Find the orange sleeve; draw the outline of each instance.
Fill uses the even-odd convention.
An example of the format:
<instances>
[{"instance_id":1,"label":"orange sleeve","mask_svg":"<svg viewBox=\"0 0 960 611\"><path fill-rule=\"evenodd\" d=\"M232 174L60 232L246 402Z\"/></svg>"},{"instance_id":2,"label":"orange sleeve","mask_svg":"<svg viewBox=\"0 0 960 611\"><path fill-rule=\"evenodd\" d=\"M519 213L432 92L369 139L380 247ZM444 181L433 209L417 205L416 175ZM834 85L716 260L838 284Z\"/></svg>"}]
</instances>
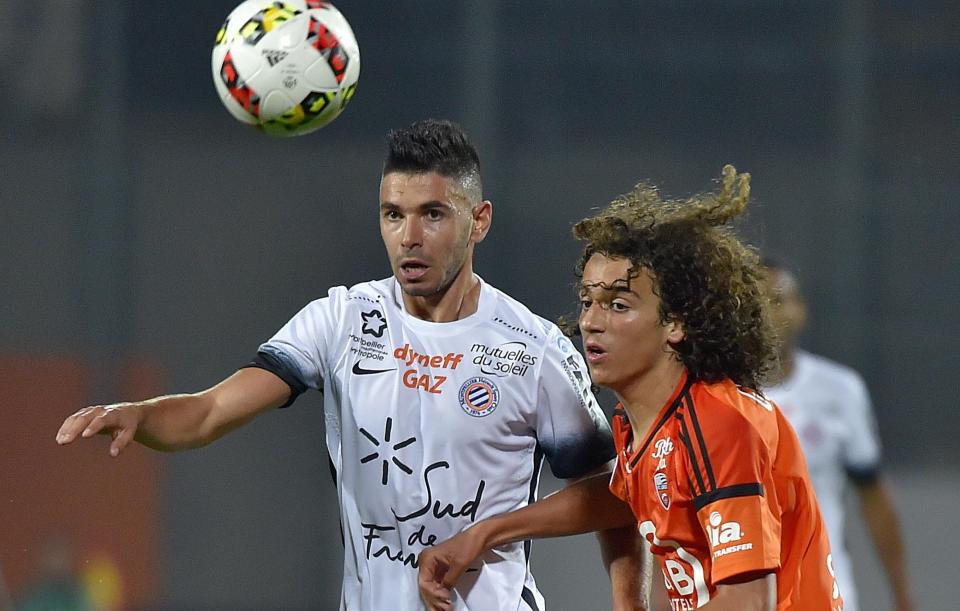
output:
<instances>
[{"instance_id":1,"label":"orange sleeve","mask_svg":"<svg viewBox=\"0 0 960 611\"><path fill-rule=\"evenodd\" d=\"M754 424L737 410L717 405L717 409L701 410L699 421L696 414L691 414L688 441L692 450L688 467L691 482L703 482L696 487L693 501L701 528L709 545L712 560L711 579L714 584L734 576L749 572L778 570L780 566L780 544L781 528L775 495L770 450Z\"/></svg>"},{"instance_id":2,"label":"orange sleeve","mask_svg":"<svg viewBox=\"0 0 960 611\"><path fill-rule=\"evenodd\" d=\"M612 427L613 439L616 452L616 458L609 485L610 491L618 498L629 504L630 502L626 482L626 475L622 464L623 448L625 444L626 435L624 429L624 424L625 416L621 413L616 413L612 419Z\"/></svg>"},{"instance_id":3,"label":"orange sleeve","mask_svg":"<svg viewBox=\"0 0 960 611\"><path fill-rule=\"evenodd\" d=\"M627 491L626 484L621 463L620 457L618 454L611 476L609 487L610 491L617 497L629 504L629 495Z\"/></svg>"}]
</instances>

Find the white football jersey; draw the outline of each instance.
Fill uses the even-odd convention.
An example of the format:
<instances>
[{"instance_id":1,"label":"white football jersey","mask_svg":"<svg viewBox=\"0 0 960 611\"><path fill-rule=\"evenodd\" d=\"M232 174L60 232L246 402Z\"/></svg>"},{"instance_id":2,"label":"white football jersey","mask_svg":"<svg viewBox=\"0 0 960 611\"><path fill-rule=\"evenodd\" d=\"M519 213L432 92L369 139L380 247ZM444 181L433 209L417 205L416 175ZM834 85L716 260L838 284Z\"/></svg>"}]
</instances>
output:
<instances>
[{"instance_id":1,"label":"white football jersey","mask_svg":"<svg viewBox=\"0 0 960 611\"><path fill-rule=\"evenodd\" d=\"M345 611L423 610L417 584L418 554L426 547L443 541L482 519L520 508L536 499L541 462L545 456L557 478L572 478L599 467L614 457L610 427L591 393L589 376L581 356L559 329L500 291L482 282L477 313L460 320L440 324L419 319L405 312L398 283L393 278L330 290L327 297L308 304L259 350L255 365L272 371L291 385L292 398L309 387L323 390L327 447L335 470L344 540L343 587L340 608ZM507 544L489 552L462 577L456 588L456 610L544 610L544 602L528 566L530 543Z\"/></svg>"},{"instance_id":2,"label":"white football jersey","mask_svg":"<svg viewBox=\"0 0 960 611\"><path fill-rule=\"evenodd\" d=\"M880 447L876 423L865 383L854 370L819 356L803 351L796 351L793 372L780 385L764 390L764 395L778 405L798 434L829 536L835 570L844 600L844 611L857 611L857 599L850 558L844 543L844 499L849 479L868 481L875 479L880 459Z\"/></svg>"}]
</instances>

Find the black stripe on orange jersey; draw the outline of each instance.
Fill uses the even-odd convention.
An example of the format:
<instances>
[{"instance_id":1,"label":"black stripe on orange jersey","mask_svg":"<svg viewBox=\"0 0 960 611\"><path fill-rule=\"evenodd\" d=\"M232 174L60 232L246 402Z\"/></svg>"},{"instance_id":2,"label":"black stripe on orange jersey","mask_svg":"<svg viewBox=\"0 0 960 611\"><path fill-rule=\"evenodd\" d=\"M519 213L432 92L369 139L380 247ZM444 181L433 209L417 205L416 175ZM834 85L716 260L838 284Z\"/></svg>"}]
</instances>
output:
<instances>
[{"instance_id":1,"label":"black stripe on orange jersey","mask_svg":"<svg viewBox=\"0 0 960 611\"><path fill-rule=\"evenodd\" d=\"M631 470L635 467L658 431L663 426L682 404L682 400L685 395L688 395L689 389L694 381L688 376L681 391L677 396L656 425L652 427L640 449L636 453L630 464ZM630 428L634 437L637 432Z\"/></svg>"},{"instance_id":2,"label":"black stripe on orange jersey","mask_svg":"<svg viewBox=\"0 0 960 611\"><path fill-rule=\"evenodd\" d=\"M698 461L697 456L691 443L688 429L682 413L677 413L676 417L680 422L681 431L680 438L687 450L692 469L694 473L699 489L699 496L709 492L706 488L701 472L700 466ZM692 490L697 495L697 488Z\"/></svg>"},{"instance_id":3,"label":"black stripe on orange jersey","mask_svg":"<svg viewBox=\"0 0 960 611\"><path fill-rule=\"evenodd\" d=\"M710 504L721 499L751 496L763 496L764 492L762 484L758 483L739 484L720 488L694 498L693 501L694 506L697 511Z\"/></svg>"},{"instance_id":4,"label":"black stripe on orange jersey","mask_svg":"<svg viewBox=\"0 0 960 611\"><path fill-rule=\"evenodd\" d=\"M690 477L688 472L686 475L688 489L692 491L695 495L696 489Z\"/></svg>"},{"instance_id":5,"label":"black stripe on orange jersey","mask_svg":"<svg viewBox=\"0 0 960 611\"><path fill-rule=\"evenodd\" d=\"M716 490L717 486L716 481L706 446L704 437L697 418L695 406L688 394L688 399L687 403L689 407L688 413L693 426L694 432L696 436L707 476L709 480L711 490Z\"/></svg>"}]
</instances>

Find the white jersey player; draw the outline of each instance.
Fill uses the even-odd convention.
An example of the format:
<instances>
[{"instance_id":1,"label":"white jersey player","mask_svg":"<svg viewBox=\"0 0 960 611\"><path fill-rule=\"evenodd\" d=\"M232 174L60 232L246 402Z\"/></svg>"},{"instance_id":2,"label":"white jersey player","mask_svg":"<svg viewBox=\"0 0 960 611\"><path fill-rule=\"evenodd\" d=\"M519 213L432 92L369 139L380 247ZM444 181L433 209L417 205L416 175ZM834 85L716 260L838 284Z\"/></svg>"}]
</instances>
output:
<instances>
[{"instance_id":1,"label":"white jersey player","mask_svg":"<svg viewBox=\"0 0 960 611\"><path fill-rule=\"evenodd\" d=\"M852 370L829 360L801 350L795 350L791 374L778 385L764 390L764 395L778 405L799 436L821 510L828 529L836 574L844 599L844 610L853 611L857 609L857 597L852 572L852 563L844 542L844 504L849 478L856 482L870 483L876 481L880 458L880 448L870 403L863 380Z\"/></svg>"},{"instance_id":2,"label":"white jersey player","mask_svg":"<svg viewBox=\"0 0 960 611\"><path fill-rule=\"evenodd\" d=\"M610 430L593 397L582 358L556 327L484 282L472 271L473 250L490 229L492 205L483 199L476 151L456 124L431 119L390 134L380 189L380 230L394 274L390 279L331 289L327 296L306 306L258 351L255 361L212 388L199 393L161 397L142 402L88 407L67 418L56 437L61 445L99 433L111 435L110 453L115 456L133 439L155 449L172 450L205 445L268 410L289 404L307 388L323 389L328 451L335 470L344 539L344 577L340 608L344 611L422 610L417 581L418 553L485 517L521 507L535 498L542 459L546 458L557 477L574 478L604 470L614 454ZM497 548L458 591L457 610L545 609L528 566L528 543ZM639 583L636 533L629 529L600 535L617 603L629 605Z\"/></svg>"},{"instance_id":3,"label":"white jersey player","mask_svg":"<svg viewBox=\"0 0 960 611\"><path fill-rule=\"evenodd\" d=\"M578 477L610 460L609 428L591 393L585 367L579 354L556 326L530 313L524 306L481 281L477 312L450 323L434 323L414 317L405 310L399 284L391 279L332 289L328 297L311 303L260 349L255 363L288 381L294 393L306 388L323 388L329 454L335 466L345 544L343 606L349 609L415 608L419 603L416 575L418 553L427 545L447 539L482 518L521 507L535 499L541 462L545 456L558 478ZM460 590L463 609L545 608L527 564L528 547L515 543L492 552L484 570L471 574Z\"/></svg>"},{"instance_id":4,"label":"white jersey player","mask_svg":"<svg viewBox=\"0 0 960 611\"><path fill-rule=\"evenodd\" d=\"M790 272L777 264L767 263L768 280L773 306L771 312L783 338L781 355L785 376L779 384L764 390L765 396L777 404L798 434L825 523L828 529L836 575L844 600L844 611L856 611L860 608L853 576L853 563L844 541L845 497L851 483L859 494L864 518L890 579L898 611L904 611L911 608L903 557L902 544L894 508L880 474L881 449L873 410L865 383L857 372L838 363L796 348L796 339L806 321L806 309L796 280Z\"/></svg>"}]
</instances>

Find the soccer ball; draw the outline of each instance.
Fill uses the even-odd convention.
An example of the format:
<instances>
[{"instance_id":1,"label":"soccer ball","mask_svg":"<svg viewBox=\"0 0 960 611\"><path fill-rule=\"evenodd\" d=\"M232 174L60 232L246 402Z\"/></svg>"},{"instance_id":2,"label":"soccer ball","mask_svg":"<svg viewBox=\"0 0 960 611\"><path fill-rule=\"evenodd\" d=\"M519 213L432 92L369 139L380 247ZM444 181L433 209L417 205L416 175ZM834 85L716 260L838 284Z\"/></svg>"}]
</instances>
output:
<instances>
[{"instance_id":1,"label":"soccer ball","mask_svg":"<svg viewBox=\"0 0 960 611\"><path fill-rule=\"evenodd\" d=\"M221 101L237 120L257 127L270 135L287 136L306 134L327 125L341 113L354 94L360 70L359 48L349 23L331 3L318 0L289 0L285 1L245 0L231 12L217 34L212 54L213 79Z\"/></svg>"}]
</instances>

